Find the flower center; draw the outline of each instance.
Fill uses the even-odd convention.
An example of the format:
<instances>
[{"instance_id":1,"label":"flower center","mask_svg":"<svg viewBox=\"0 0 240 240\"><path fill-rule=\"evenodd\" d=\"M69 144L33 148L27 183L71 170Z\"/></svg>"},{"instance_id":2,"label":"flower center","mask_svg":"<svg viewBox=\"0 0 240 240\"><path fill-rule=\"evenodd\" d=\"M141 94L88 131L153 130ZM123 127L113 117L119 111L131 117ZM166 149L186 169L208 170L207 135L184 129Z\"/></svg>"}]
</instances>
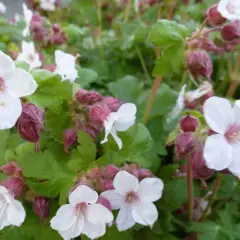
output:
<instances>
[{"instance_id":1,"label":"flower center","mask_svg":"<svg viewBox=\"0 0 240 240\"><path fill-rule=\"evenodd\" d=\"M85 212L87 207L87 203L83 202L82 202L76 205L76 215L80 215L78 214Z\"/></svg>"},{"instance_id":2,"label":"flower center","mask_svg":"<svg viewBox=\"0 0 240 240\"><path fill-rule=\"evenodd\" d=\"M28 58L30 62L33 62L35 58L33 54L30 54Z\"/></svg>"},{"instance_id":3,"label":"flower center","mask_svg":"<svg viewBox=\"0 0 240 240\"><path fill-rule=\"evenodd\" d=\"M240 141L240 125L233 125L229 127L225 134L225 137L230 144L233 144Z\"/></svg>"},{"instance_id":4,"label":"flower center","mask_svg":"<svg viewBox=\"0 0 240 240\"><path fill-rule=\"evenodd\" d=\"M3 91L5 87L4 80L1 76L0 78L0 91Z\"/></svg>"},{"instance_id":5,"label":"flower center","mask_svg":"<svg viewBox=\"0 0 240 240\"><path fill-rule=\"evenodd\" d=\"M226 9L227 9L229 13L234 14L236 14L236 9L234 5L235 4L229 3L226 5Z\"/></svg>"},{"instance_id":6,"label":"flower center","mask_svg":"<svg viewBox=\"0 0 240 240\"><path fill-rule=\"evenodd\" d=\"M139 197L137 193L135 192L130 192L128 193L127 193L125 201L128 203L133 203L139 201Z\"/></svg>"}]
</instances>

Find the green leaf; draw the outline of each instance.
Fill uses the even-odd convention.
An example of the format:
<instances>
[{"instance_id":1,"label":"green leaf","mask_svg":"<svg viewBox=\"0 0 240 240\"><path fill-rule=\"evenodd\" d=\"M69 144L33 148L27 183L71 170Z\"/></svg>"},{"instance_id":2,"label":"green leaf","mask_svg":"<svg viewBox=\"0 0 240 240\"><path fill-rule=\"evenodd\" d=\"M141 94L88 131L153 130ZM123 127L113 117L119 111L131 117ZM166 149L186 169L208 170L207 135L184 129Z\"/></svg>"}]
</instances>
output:
<instances>
[{"instance_id":1,"label":"green leaf","mask_svg":"<svg viewBox=\"0 0 240 240\"><path fill-rule=\"evenodd\" d=\"M98 75L94 70L85 68L80 68L78 71L78 76L79 76L76 80L75 82L80 84L81 86L81 87L85 88L89 87L89 85L97 80L98 76Z\"/></svg>"},{"instance_id":2,"label":"green leaf","mask_svg":"<svg viewBox=\"0 0 240 240\"><path fill-rule=\"evenodd\" d=\"M17 68L19 68L23 69L27 71L29 71L30 65L27 63L23 61L16 61L15 64Z\"/></svg>"},{"instance_id":3,"label":"green leaf","mask_svg":"<svg viewBox=\"0 0 240 240\"><path fill-rule=\"evenodd\" d=\"M110 227L112 228L107 228L106 234L102 237L98 239L103 240L124 240L122 239L127 240L132 240L134 239L131 234L131 231L127 231L119 232L115 226Z\"/></svg>"}]
</instances>

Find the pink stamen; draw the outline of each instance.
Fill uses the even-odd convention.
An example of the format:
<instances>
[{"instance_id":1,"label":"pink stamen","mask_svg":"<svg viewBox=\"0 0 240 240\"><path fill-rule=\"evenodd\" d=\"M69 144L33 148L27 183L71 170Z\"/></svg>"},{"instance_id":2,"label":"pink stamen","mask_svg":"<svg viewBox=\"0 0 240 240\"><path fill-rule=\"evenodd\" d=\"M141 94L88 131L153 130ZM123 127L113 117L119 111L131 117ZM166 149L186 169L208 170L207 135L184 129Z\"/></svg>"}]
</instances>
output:
<instances>
[{"instance_id":1,"label":"pink stamen","mask_svg":"<svg viewBox=\"0 0 240 240\"><path fill-rule=\"evenodd\" d=\"M4 80L1 76L0 78L0 91L3 91L5 87Z\"/></svg>"},{"instance_id":2,"label":"pink stamen","mask_svg":"<svg viewBox=\"0 0 240 240\"><path fill-rule=\"evenodd\" d=\"M228 129L225 134L225 136L227 140L230 144L233 144L240 141L240 125L234 124L235 125L231 125Z\"/></svg>"},{"instance_id":3,"label":"pink stamen","mask_svg":"<svg viewBox=\"0 0 240 240\"><path fill-rule=\"evenodd\" d=\"M130 192L128 193L127 193L125 201L128 203L133 203L139 201L139 197L137 193L135 192Z\"/></svg>"},{"instance_id":4,"label":"pink stamen","mask_svg":"<svg viewBox=\"0 0 240 240\"><path fill-rule=\"evenodd\" d=\"M87 207L87 203L83 202L76 205L76 215L77 215L81 212L85 212L85 211Z\"/></svg>"}]
</instances>

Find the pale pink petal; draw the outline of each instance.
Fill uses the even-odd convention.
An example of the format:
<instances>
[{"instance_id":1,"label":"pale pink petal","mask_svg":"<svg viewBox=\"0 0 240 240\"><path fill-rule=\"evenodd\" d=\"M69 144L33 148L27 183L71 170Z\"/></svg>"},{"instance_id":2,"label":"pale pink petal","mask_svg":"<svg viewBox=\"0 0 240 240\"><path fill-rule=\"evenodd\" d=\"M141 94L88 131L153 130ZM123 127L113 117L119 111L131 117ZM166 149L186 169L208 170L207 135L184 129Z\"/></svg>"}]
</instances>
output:
<instances>
[{"instance_id":1,"label":"pale pink petal","mask_svg":"<svg viewBox=\"0 0 240 240\"><path fill-rule=\"evenodd\" d=\"M15 69L15 64L13 60L7 55L4 52L0 51L0 73L7 71L11 71ZM3 77L1 73L0 75L2 77Z\"/></svg>"},{"instance_id":2,"label":"pale pink petal","mask_svg":"<svg viewBox=\"0 0 240 240\"><path fill-rule=\"evenodd\" d=\"M117 227L119 231L124 231L130 228L135 225L135 220L133 218L132 213L132 209L131 205L125 204L124 204L120 210L117 217L116 221Z\"/></svg>"},{"instance_id":3,"label":"pale pink petal","mask_svg":"<svg viewBox=\"0 0 240 240\"><path fill-rule=\"evenodd\" d=\"M111 203L111 207L113 210L120 209L124 202L124 196L118 193L117 191L113 190L109 190L104 192L100 195L105 198Z\"/></svg>"},{"instance_id":4,"label":"pale pink petal","mask_svg":"<svg viewBox=\"0 0 240 240\"><path fill-rule=\"evenodd\" d=\"M219 134L214 134L216 135L209 136L206 141L204 147L204 157L206 161L208 168L213 169L220 171L226 169L230 164L232 160L232 147L227 141L224 136L223 136Z\"/></svg>"},{"instance_id":5,"label":"pale pink petal","mask_svg":"<svg viewBox=\"0 0 240 240\"><path fill-rule=\"evenodd\" d=\"M129 192L133 191L137 192L139 188L139 182L137 178L134 175L130 174L126 171L121 171L119 172L118 172L114 179L113 184L113 185L117 192L123 195L127 194Z\"/></svg>"},{"instance_id":6,"label":"pale pink petal","mask_svg":"<svg viewBox=\"0 0 240 240\"><path fill-rule=\"evenodd\" d=\"M140 182L139 189L139 195L141 202L152 202L156 201L161 198L164 185L162 181L158 178L145 178Z\"/></svg>"},{"instance_id":7,"label":"pale pink petal","mask_svg":"<svg viewBox=\"0 0 240 240\"><path fill-rule=\"evenodd\" d=\"M144 202L146 203L137 204L139 205L134 205L132 210L133 218L136 222L143 225L147 225L152 226L157 219L158 217L158 213L157 209L153 203L149 202Z\"/></svg>"},{"instance_id":8,"label":"pale pink petal","mask_svg":"<svg viewBox=\"0 0 240 240\"><path fill-rule=\"evenodd\" d=\"M112 212L110 212L107 208L100 204L94 204L90 206L89 205L86 212L85 215L88 221L93 224L108 223L113 221L113 216Z\"/></svg>"},{"instance_id":9,"label":"pale pink petal","mask_svg":"<svg viewBox=\"0 0 240 240\"><path fill-rule=\"evenodd\" d=\"M237 144L233 146L232 160L229 166L228 167L229 171L233 173L235 175L239 177L240 177L240 154L239 156L240 150L240 143L237 143Z\"/></svg>"},{"instance_id":10,"label":"pale pink petal","mask_svg":"<svg viewBox=\"0 0 240 240\"><path fill-rule=\"evenodd\" d=\"M112 136L116 143L117 143L119 150L121 150L123 145L122 140L118 137L117 132L115 128L112 128L111 133Z\"/></svg>"},{"instance_id":11,"label":"pale pink petal","mask_svg":"<svg viewBox=\"0 0 240 240\"><path fill-rule=\"evenodd\" d=\"M91 239L95 239L100 237L104 235L106 231L106 225L103 223L97 224L93 224L85 220L83 232L81 232L87 236L87 237Z\"/></svg>"},{"instance_id":12,"label":"pale pink petal","mask_svg":"<svg viewBox=\"0 0 240 240\"><path fill-rule=\"evenodd\" d=\"M4 196L0 194L0 210L1 208L0 215L0 230L1 230L6 227L11 225L11 224L8 220L7 215L8 205L6 201L5 200Z\"/></svg>"},{"instance_id":13,"label":"pale pink petal","mask_svg":"<svg viewBox=\"0 0 240 240\"><path fill-rule=\"evenodd\" d=\"M203 107L203 110L206 121L210 128L216 132L222 134L224 134L229 126L230 125L235 122L234 121L234 116L232 107L229 101L225 99L217 97L210 97L205 103Z\"/></svg>"},{"instance_id":14,"label":"pale pink petal","mask_svg":"<svg viewBox=\"0 0 240 240\"><path fill-rule=\"evenodd\" d=\"M235 121L233 121L239 125L240 125L240 100L239 100L235 101L235 103L233 109Z\"/></svg>"},{"instance_id":15,"label":"pale pink petal","mask_svg":"<svg viewBox=\"0 0 240 240\"><path fill-rule=\"evenodd\" d=\"M75 205L82 202L89 203L91 204L96 203L97 199L98 199L98 195L96 191L92 190L92 189L85 185L79 185L69 196L69 201L71 205Z\"/></svg>"}]
</instances>

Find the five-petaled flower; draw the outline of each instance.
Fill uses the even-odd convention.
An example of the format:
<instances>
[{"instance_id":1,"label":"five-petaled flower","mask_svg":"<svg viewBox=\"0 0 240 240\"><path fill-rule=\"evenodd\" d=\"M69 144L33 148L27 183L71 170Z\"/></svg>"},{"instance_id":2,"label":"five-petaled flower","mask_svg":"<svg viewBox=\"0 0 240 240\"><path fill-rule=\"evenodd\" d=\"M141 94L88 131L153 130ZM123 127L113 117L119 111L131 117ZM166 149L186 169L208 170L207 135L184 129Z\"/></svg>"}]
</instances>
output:
<instances>
[{"instance_id":1,"label":"five-petaled flower","mask_svg":"<svg viewBox=\"0 0 240 240\"><path fill-rule=\"evenodd\" d=\"M234 106L227 100L222 98L216 97L210 97L205 103L203 108L206 121L209 126L216 134L209 136L206 140L204 148L204 156L206 163L209 168L214 169L218 171L223 170L228 168L234 175L240 176L240 163L239 159L240 145L240 102L239 100L235 102Z\"/></svg>"},{"instance_id":2,"label":"five-petaled flower","mask_svg":"<svg viewBox=\"0 0 240 240\"><path fill-rule=\"evenodd\" d=\"M65 240L69 240L73 238L77 237L81 234L85 234L91 239L99 238L105 234L106 230L106 224L113 222L113 214L107 208L100 204L96 203L98 199L98 195L95 191L88 187L84 185L79 185L69 196L69 204L61 206L56 215L51 221L51 227L59 232L59 233Z\"/></svg>"},{"instance_id":3,"label":"five-petaled flower","mask_svg":"<svg viewBox=\"0 0 240 240\"><path fill-rule=\"evenodd\" d=\"M30 70L36 68L41 67L42 63L40 59L39 54L35 51L35 47L33 42L27 42L23 41L22 44L22 50L20 54L18 55L17 60L22 61L24 61L30 65Z\"/></svg>"},{"instance_id":4,"label":"five-petaled flower","mask_svg":"<svg viewBox=\"0 0 240 240\"><path fill-rule=\"evenodd\" d=\"M55 9L55 4L56 0L40 0L40 8L41 8L47 11L54 11Z\"/></svg>"},{"instance_id":5,"label":"five-petaled flower","mask_svg":"<svg viewBox=\"0 0 240 240\"><path fill-rule=\"evenodd\" d=\"M131 103L126 103L122 105L121 106L117 112L113 112L109 114L109 115L104 122L105 133L105 137L103 141L101 141L101 144L106 143L108 140L108 135L111 134L120 149L122 149L122 141L117 135L117 131L121 132L126 131L132 126L135 124L136 116L137 108L136 110L136 105Z\"/></svg>"},{"instance_id":6,"label":"five-petaled flower","mask_svg":"<svg viewBox=\"0 0 240 240\"><path fill-rule=\"evenodd\" d=\"M22 107L20 97L28 96L35 92L38 86L34 79L30 73L20 68L16 68L13 60L7 55L0 51L0 130L12 128L14 126L22 112Z\"/></svg>"},{"instance_id":7,"label":"five-petaled flower","mask_svg":"<svg viewBox=\"0 0 240 240\"><path fill-rule=\"evenodd\" d=\"M101 194L101 196L107 199L111 204L113 210L120 209L116 221L117 226L119 231L123 231L128 229L132 227L136 222L143 225L148 226L152 226L158 217L158 213L157 209L153 203L154 202L161 198L164 185L161 179L155 178L146 178L139 182L137 178L125 171L119 171L115 177L113 183L115 190L109 190Z\"/></svg>"},{"instance_id":8,"label":"five-petaled flower","mask_svg":"<svg viewBox=\"0 0 240 240\"><path fill-rule=\"evenodd\" d=\"M240 20L240 1L238 0L221 0L218 4L218 10L223 17L227 19L232 21L233 20Z\"/></svg>"},{"instance_id":9,"label":"five-petaled flower","mask_svg":"<svg viewBox=\"0 0 240 240\"><path fill-rule=\"evenodd\" d=\"M18 227L24 222L26 215L25 211L20 201L14 199L13 195L10 193L8 189L0 185L0 230L8 226L14 225L12 226L18 226Z\"/></svg>"},{"instance_id":10,"label":"five-petaled flower","mask_svg":"<svg viewBox=\"0 0 240 240\"><path fill-rule=\"evenodd\" d=\"M62 51L58 50L56 51L55 52L55 58L56 66L55 73L61 75L62 79L65 80L69 80L72 82L74 82L78 75L78 73L75 67L75 65L76 57L70 54L65 53Z\"/></svg>"},{"instance_id":11,"label":"five-petaled flower","mask_svg":"<svg viewBox=\"0 0 240 240\"><path fill-rule=\"evenodd\" d=\"M23 4L23 12L25 23L25 27L22 33L24 37L26 37L30 35L30 29L31 21L33 16L33 12L29 9L27 8L26 4Z\"/></svg>"}]
</instances>

